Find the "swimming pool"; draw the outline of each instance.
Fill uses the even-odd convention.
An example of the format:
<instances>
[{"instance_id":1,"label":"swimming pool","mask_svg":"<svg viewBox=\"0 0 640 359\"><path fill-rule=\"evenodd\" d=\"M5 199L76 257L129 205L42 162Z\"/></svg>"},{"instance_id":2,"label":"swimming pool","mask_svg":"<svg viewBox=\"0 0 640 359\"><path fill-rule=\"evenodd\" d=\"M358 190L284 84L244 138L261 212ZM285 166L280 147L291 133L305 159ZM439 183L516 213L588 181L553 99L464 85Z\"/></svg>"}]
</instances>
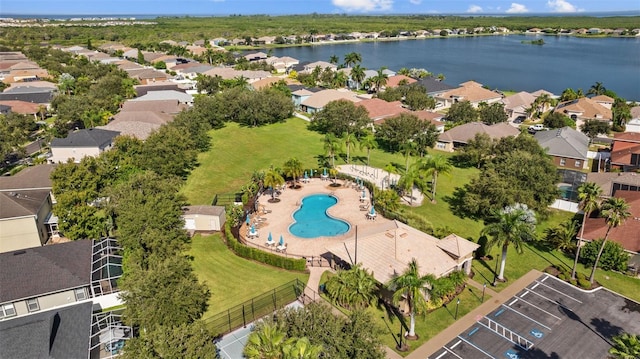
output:
<instances>
[{"instance_id":1,"label":"swimming pool","mask_svg":"<svg viewBox=\"0 0 640 359\"><path fill-rule=\"evenodd\" d=\"M311 238L335 236L343 234L349 231L350 227L349 223L332 217L327 214L327 209L339 202L336 197L326 194L316 194L302 198L302 203L299 209L293 213L294 222L289 228L290 233L298 237L305 238Z\"/></svg>"}]
</instances>

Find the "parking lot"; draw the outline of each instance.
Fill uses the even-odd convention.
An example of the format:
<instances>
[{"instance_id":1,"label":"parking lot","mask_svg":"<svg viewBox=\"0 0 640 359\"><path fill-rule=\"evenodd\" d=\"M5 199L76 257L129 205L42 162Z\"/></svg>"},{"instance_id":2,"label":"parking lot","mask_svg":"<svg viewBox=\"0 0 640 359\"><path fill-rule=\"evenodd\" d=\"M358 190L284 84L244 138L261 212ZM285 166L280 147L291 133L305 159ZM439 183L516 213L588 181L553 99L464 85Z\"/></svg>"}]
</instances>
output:
<instances>
[{"instance_id":1,"label":"parking lot","mask_svg":"<svg viewBox=\"0 0 640 359\"><path fill-rule=\"evenodd\" d=\"M603 289L588 292L582 291L554 277L545 274L536 279L515 295L486 315L475 316L475 323L429 357L433 359L458 358L470 359L483 358L507 358L511 359L526 358L606 358L610 347L611 337L623 332L640 333L640 304Z\"/></svg>"}]
</instances>

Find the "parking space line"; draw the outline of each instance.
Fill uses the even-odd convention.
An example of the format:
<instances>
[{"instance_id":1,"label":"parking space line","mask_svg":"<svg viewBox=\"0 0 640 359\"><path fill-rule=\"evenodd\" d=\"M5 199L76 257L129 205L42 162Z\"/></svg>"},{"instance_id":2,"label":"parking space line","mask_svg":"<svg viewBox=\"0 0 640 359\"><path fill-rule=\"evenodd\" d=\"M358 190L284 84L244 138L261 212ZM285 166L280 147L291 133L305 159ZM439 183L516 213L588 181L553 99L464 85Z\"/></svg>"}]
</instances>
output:
<instances>
[{"instance_id":1,"label":"parking space line","mask_svg":"<svg viewBox=\"0 0 640 359\"><path fill-rule=\"evenodd\" d=\"M513 301L508 304L510 306L517 302L518 300L518 298L515 298Z\"/></svg>"},{"instance_id":2,"label":"parking space line","mask_svg":"<svg viewBox=\"0 0 640 359\"><path fill-rule=\"evenodd\" d=\"M546 276L539 282L544 282L545 280L549 278L548 274L547 276Z\"/></svg>"},{"instance_id":3,"label":"parking space line","mask_svg":"<svg viewBox=\"0 0 640 359\"><path fill-rule=\"evenodd\" d=\"M526 291L522 294L521 293L520 297L524 297L528 292L528 290ZM525 290L527 289L526 287Z\"/></svg>"},{"instance_id":4,"label":"parking space line","mask_svg":"<svg viewBox=\"0 0 640 359\"><path fill-rule=\"evenodd\" d=\"M565 309L570 310L572 310L558 301L553 300L547 297L536 292L532 291L531 293L537 295L553 304L558 305Z\"/></svg>"},{"instance_id":5,"label":"parking space line","mask_svg":"<svg viewBox=\"0 0 640 359\"><path fill-rule=\"evenodd\" d=\"M493 359L497 359L482 349L471 342L466 340L463 338L459 336L457 337L459 338L468 344L475 348L489 357Z\"/></svg>"},{"instance_id":6,"label":"parking space line","mask_svg":"<svg viewBox=\"0 0 640 359\"><path fill-rule=\"evenodd\" d=\"M462 342L460 341L456 342L453 346L452 344L451 349L453 349Z\"/></svg>"},{"instance_id":7,"label":"parking space line","mask_svg":"<svg viewBox=\"0 0 640 359\"><path fill-rule=\"evenodd\" d=\"M531 306L553 317L557 319L557 320L561 320L561 318L556 316L549 312L523 299L519 299L523 302L526 303Z\"/></svg>"},{"instance_id":8,"label":"parking space line","mask_svg":"<svg viewBox=\"0 0 640 359\"><path fill-rule=\"evenodd\" d=\"M451 350L445 347L444 348L444 349L455 356L460 359L464 359L462 357ZM446 355L446 352L445 353Z\"/></svg>"},{"instance_id":9,"label":"parking space line","mask_svg":"<svg viewBox=\"0 0 640 359\"><path fill-rule=\"evenodd\" d=\"M506 306L503 304L506 308L524 317L541 326L547 329L547 330L551 330L551 328L541 323L526 315L510 307Z\"/></svg>"},{"instance_id":10,"label":"parking space line","mask_svg":"<svg viewBox=\"0 0 640 359\"><path fill-rule=\"evenodd\" d=\"M541 284L542 283L538 282L530 289L535 289L537 286Z\"/></svg>"},{"instance_id":11,"label":"parking space line","mask_svg":"<svg viewBox=\"0 0 640 359\"><path fill-rule=\"evenodd\" d=\"M571 299L581 304L584 302L574 298L571 296L556 289L552 287L537 281L536 287L539 283L540 284L554 291ZM535 285L534 287L531 289L535 289Z\"/></svg>"},{"instance_id":12,"label":"parking space line","mask_svg":"<svg viewBox=\"0 0 640 359\"><path fill-rule=\"evenodd\" d=\"M446 347L442 347L446 350L437 357L434 359L439 359L448 353L448 349L447 351Z\"/></svg>"}]
</instances>

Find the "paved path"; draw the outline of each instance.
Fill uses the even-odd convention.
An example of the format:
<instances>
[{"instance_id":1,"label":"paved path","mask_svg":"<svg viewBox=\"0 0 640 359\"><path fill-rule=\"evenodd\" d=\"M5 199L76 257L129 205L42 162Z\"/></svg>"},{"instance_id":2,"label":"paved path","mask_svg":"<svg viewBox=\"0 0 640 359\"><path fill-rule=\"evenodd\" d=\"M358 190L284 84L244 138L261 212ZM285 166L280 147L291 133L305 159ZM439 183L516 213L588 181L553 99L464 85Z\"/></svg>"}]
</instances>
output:
<instances>
[{"instance_id":1,"label":"paved path","mask_svg":"<svg viewBox=\"0 0 640 359\"><path fill-rule=\"evenodd\" d=\"M487 287L486 292L492 296L491 298L444 330L427 342L412 352L406 359L424 359L429 357L469 327L476 323L476 317L487 315L523 289L529 284L544 273L537 270L532 270L498 293ZM477 288L482 289L482 284L469 279L468 283Z\"/></svg>"},{"instance_id":2,"label":"paved path","mask_svg":"<svg viewBox=\"0 0 640 359\"><path fill-rule=\"evenodd\" d=\"M366 165L347 164L336 166L339 172L357 178L361 178L372 183L377 187L382 189L385 188L389 188L390 184L397 184L399 181L401 176L398 174L389 173L379 168L371 167ZM413 200L407 196L403 196L402 198L406 203L407 205L420 206L424 199L424 195L415 185L412 191Z\"/></svg>"}]
</instances>

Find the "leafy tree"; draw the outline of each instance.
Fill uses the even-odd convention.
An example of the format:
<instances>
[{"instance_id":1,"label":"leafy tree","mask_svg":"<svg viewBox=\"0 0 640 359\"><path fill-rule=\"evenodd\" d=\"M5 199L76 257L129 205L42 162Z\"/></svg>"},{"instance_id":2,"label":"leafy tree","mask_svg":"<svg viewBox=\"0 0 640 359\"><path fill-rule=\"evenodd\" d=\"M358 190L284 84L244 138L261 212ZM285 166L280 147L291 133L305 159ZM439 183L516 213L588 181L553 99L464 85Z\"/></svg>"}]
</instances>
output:
<instances>
[{"instance_id":1,"label":"leafy tree","mask_svg":"<svg viewBox=\"0 0 640 359\"><path fill-rule=\"evenodd\" d=\"M264 186L273 189L285 183L284 179L276 169L270 168L265 174L263 181ZM272 200L276 199L275 198L275 190L272 190Z\"/></svg>"},{"instance_id":2,"label":"leafy tree","mask_svg":"<svg viewBox=\"0 0 640 359\"><path fill-rule=\"evenodd\" d=\"M609 354L613 355L614 358L619 359L634 359L640 357L640 335L627 333L622 334L612 338L613 343L613 347L609 349Z\"/></svg>"},{"instance_id":3,"label":"leafy tree","mask_svg":"<svg viewBox=\"0 0 640 359\"><path fill-rule=\"evenodd\" d=\"M326 289L327 293L332 300L341 306L348 309L367 308L376 297L378 289L376 281L371 274L358 263L348 270L340 270L326 282Z\"/></svg>"},{"instance_id":4,"label":"leafy tree","mask_svg":"<svg viewBox=\"0 0 640 359\"><path fill-rule=\"evenodd\" d=\"M432 97L427 95L425 91L409 91L405 97L404 103L408 106L410 110L415 111L423 110L428 109L434 109L436 102Z\"/></svg>"},{"instance_id":5,"label":"leafy tree","mask_svg":"<svg viewBox=\"0 0 640 359\"><path fill-rule=\"evenodd\" d=\"M478 133L463 147L459 156L462 161L471 166L474 166L480 168L489 160L493 153L493 149L494 141L485 133Z\"/></svg>"},{"instance_id":6,"label":"leafy tree","mask_svg":"<svg viewBox=\"0 0 640 359\"><path fill-rule=\"evenodd\" d=\"M573 242L578 231L578 225L576 221L572 220L568 220L559 224L558 226L554 227L546 228L545 233L546 241L550 244L556 249L560 250L564 252L569 252L573 251L576 246Z\"/></svg>"},{"instance_id":7,"label":"leafy tree","mask_svg":"<svg viewBox=\"0 0 640 359\"><path fill-rule=\"evenodd\" d=\"M572 119L565 115L559 112L551 112L544 120L544 126L551 129L562 128L567 126L575 128L575 123Z\"/></svg>"},{"instance_id":8,"label":"leafy tree","mask_svg":"<svg viewBox=\"0 0 640 359\"><path fill-rule=\"evenodd\" d=\"M586 265L593 265L597 257L600 248L604 247L601 257L598 263L602 270L609 270L622 271L626 270L629 256L624 250L624 248L617 242L608 241L605 243L603 239L599 239L587 243L583 246L581 261Z\"/></svg>"},{"instance_id":9,"label":"leafy tree","mask_svg":"<svg viewBox=\"0 0 640 359\"><path fill-rule=\"evenodd\" d=\"M581 242L582 238L584 238L584 231L587 218L589 218L592 212L598 209L601 195L602 195L602 189L598 184L591 182L585 182L578 187L578 193L579 207L583 212L583 217L581 226L580 239L576 248L576 252L571 278L575 279L577 264L580 256Z\"/></svg>"},{"instance_id":10,"label":"leafy tree","mask_svg":"<svg viewBox=\"0 0 640 359\"><path fill-rule=\"evenodd\" d=\"M193 139L188 136L188 134L170 125L166 125L159 128L159 130L151 134L144 143L142 154L138 159L140 166L144 169L152 170L162 176L176 176L181 178L185 178L191 169L195 168L197 161L197 152Z\"/></svg>"},{"instance_id":11,"label":"leafy tree","mask_svg":"<svg viewBox=\"0 0 640 359\"><path fill-rule=\"evenodd\" d=\"M611 197L603 201L601 208L601 215L605 220L607 224L607 230L604 239L594 263L590 277L590 282L593 283L595 278L595 274L597 266L608 239L611 229L617 227L625 221L631 214L629 211L629 205L623 198Z\"/></svg>"},{"instance_id":12,"label":"leafy tree","mask_svg":"<svg viewBox=\"0 0 640 359\"><path fill-rule=\"evenodd\" d=\"M349 133L361 134L371 122L368 112L364 107L356 106L353 102L346 100L330 101L321 111L315 113L309 125L309 129L325 134L330 133L339 136L346 132Z\"/></svg>"},{"instance_id":13,"label":"leafy tree","mask_svg":"<svg viewBox=\"0 0 640 359\"><path fill-rule=\"evenodd\" d=\"M596 119L586 120L580 127L580 130L584 133L590 138L593 139L600 134L607 134L611 131L611 127L608 122Z\"/></svg>"},{"instance_id":14,"label":"leafy tree","mask_svg":"<svg viewBox=\"0 0 640 359\"><path fill-rule=\"evenodd\" d=\"M286 340L286 333L279 328L277 324L265 323L256 328L249 337L244 349L244 355L250 359L277 359L283 357L283 346L291 344L291 340Z\"/></svg>"},{"instance_id":15,"label":"leafy tree","mask_svg":"<svg viewBox=\"0 0 640 359\"><path fill-rule=\"evenodd\" d=\"M438 175L441 174L450 174L453 167L449 162L447 158L441 155L429 155L422 160L419 165L422 170L427 174L432 176L431 189L432 187L432 203L436 203L436 190Z\"/></svg>"},{"instance_id":16,"label":"leafy tree","mask_svg":"<svg viewBox=\"0 0 640 359\"><path fill-rule=\"evenodd\" d=\"M581 97L576 91L571 88L566 88L561 94L559 101L562 102L575 100Z\"/></svg>"},{"instance_id":17,"label":"leafy tree","mask_svg":"<svg viewBox=\"0 0 640 359\"><path fill-rule=\"evenodd\" d=\"M417 261L413 258L408 265L407 269L400 275L393 277L388 284L389 289L393 292L393 299L396 304L404 300L410 311L410 326L407 335L410 338L416 338L415 327L415 315L425 312L427 308L427 302L430 296L429 292L435 280L434 276L430 274L424 275L420 273Z\"/></svg>"},{"instance_id":18,"label":"leafy tree","mask_svg":"<svg viewBox=\"0 0 640 359\"><path fill-rule=\"evenodd\" d=\"M21 150L28 140L30 134L36 130L37 126L31 117L21 114L12 112L7 114L0 114L0 160L4 160L6 156L15 151L21 152Z\"/></svg>"},{"instance_id":19,"label":"leafy tree","mask_svg":"<svg viewBox=\"0 0 640 359\"><path fill-rule=\"evenodd\" d=\"M450 121L457 125L473 122L478 120L478 114L476 109L472 106L470 102L465 100L452 104L447 114L447 121Z\"/></svg>"},{"instance_id":20,"label":"leafy tree","mask_svg":"<svg viewBox=\"0 0 640 359\"><path fill-rule=\"evenodd\" d=\"M304 337L296 340L295 339L295 343L288 343L283 346L284 359L315 359L320 358L323 349L321 345L315 345L311 344L308 338Z\"/></svg>"},{"instance_id":21,"label":"leafy tree","mask_svg":"<svg viewBox=\"0 0 640 359\"><path fill-rule=\"evenodd\" d=\"M196 78L196 86L198 93L202 93L213 94L217 93L221 88L222 79L219 75L211 76L202 74L198 74Z\"/></svg>"},{"instance_id":22,"label":"leafy tree","mask_svg":"<svg viewBox=\"0 0 640 359\"><path fill-rule=\"evenodd\" d=\"M504 122L508 121L508 117L504 109L504 104L500 102L497 102L492 104L481 103L481 106L479 107L478 114L481 121L488 125Z\"/></svg>"},{"instance_id":23,"label":"leafy tree","mask_svg":"<svg viewBox=\"0 0 640 359\"><path fill-rule=\"evenodd\" d=\"M388 80L388 75L384 72L385 68L383 67L378 70L376 75L371 78L372 83L374 86L376 92L379 92L386 84Z\"/></svg>"},{"instance_id":24,"label":"leafy tree","mask_svg":"<svg viewBox=\"0 0 640 359\"><path fill-rule=\"evenodd\" d=\"M624 127L627 121L631 119L631 106L627 102L627 101L621 98L616 98L612 107L613 121L613 129L616 131L624 131Z\"/></svg>"},{"instance_id":25,"label":"leafy tree","mask_svg":"<svg viewBox=\"0 0 640 359\"><path fill-rule=\"evenodd\" d=\"M399 197L398 193L394 190L389 189L381 190L374 188L375 202L376 208L380 208L385 211L393 212L398 210L399 206Z\"/></svg>"},{"instance_id":26,"label":"leafy tree","mask_svg":"<svg viewBox=\"0 0 640 359\"><path fill-rule=\"evenodd\" d=\"M370 153L372 149L376 149L378 146L377 141L376 141L374 136L370 134L367 134L366 136L360 139L359 144L360 149L366 149L367 151L367 166L371 165L370 164Z\"/></svg>"},{"instance_id":27,"label":"leafy tree","mask_svg":"<svg viewBox=\"0 0 640 359\"><path fill-rule=\"evenodd\" d=\"M496 214L495 222L489 224L482 230L481 234L485 235L489 238L488 245L493 246L498 245L502 247L502 254L500 270L497 279L504 280L504 271L506 263L507 249L511 243L518 253L522 253L524 242L534 240L535 238L535 226L536 222L535 215L526 205L518 203L512 206L508 206Z\"/></svg>"},{"instance_id":28,"label":"leafy tree","mask_svg":"<svg viewBox=\"0 0 640 359\"><path fill-rule=\"evenodd\" d=\"M411 114L401 113L400 115L386 119L382 124L376 126L376 130L375 135L382 147L389 151L393 152L400 151L406 142L415 142L420 145L419 149L422 153L424 149L433 147L439 133L433 124L427 121L422 120Z\"/></svg>"},{"instance_id":29,"label":"leafy tree","mask_svg":"<svg viewBox=\"0 0 640 359\"><path fill-rule=\"evenodd\" d=\"M169 326L157 327L156 329L140 333L140 335L127 341L122 355L122 359L180 358L218 358L217 347L212 339L213 335L202 322L198 321L193 323L170 327Z\"/></svg>"},{"instance_id":30,"label":"leafy tree","mask_svg":"<svg viewBox=\"0 0 640 359\"><path fill-rule=\"evenodd\" d=\"M297 182L299 177L303 174L303 169L301 161L294 157L288 160L284 163L283 168L285 175L292 177L292 187L295 186L295 182Z\"/></svg>"}]
</instances>

